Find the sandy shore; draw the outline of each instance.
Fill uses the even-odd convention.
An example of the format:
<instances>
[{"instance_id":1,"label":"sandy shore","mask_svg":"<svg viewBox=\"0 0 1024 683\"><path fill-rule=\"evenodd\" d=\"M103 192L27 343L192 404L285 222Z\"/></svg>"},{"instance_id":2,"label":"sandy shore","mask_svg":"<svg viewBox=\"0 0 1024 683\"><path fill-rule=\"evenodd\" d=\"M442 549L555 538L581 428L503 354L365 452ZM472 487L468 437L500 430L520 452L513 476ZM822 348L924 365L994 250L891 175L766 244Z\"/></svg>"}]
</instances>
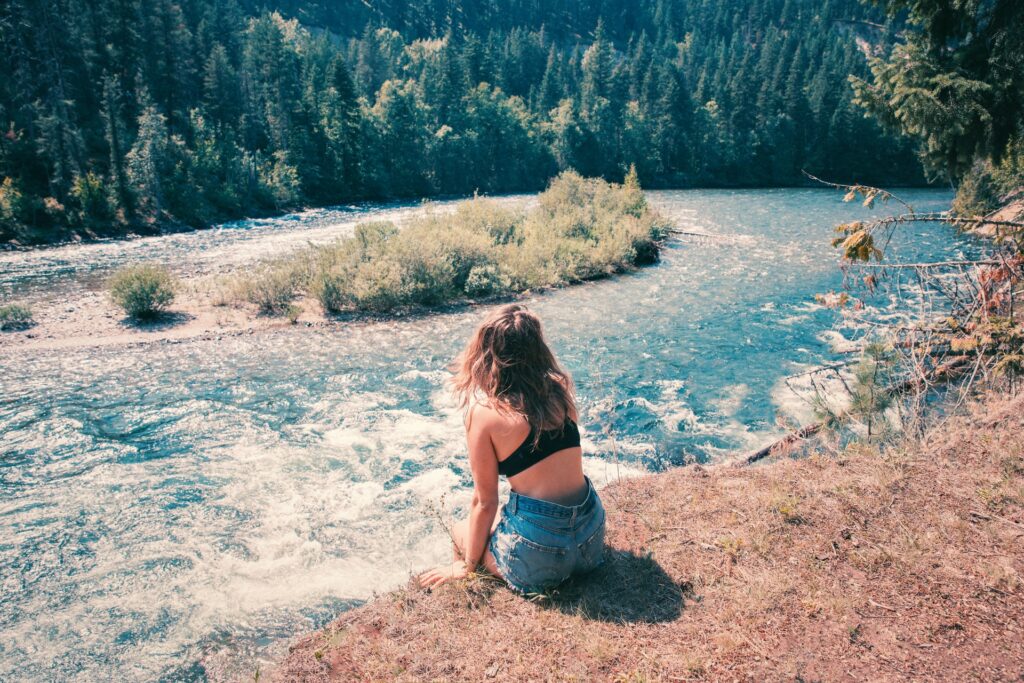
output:
<instances>
[{"instance_id":1,"label":"sandy shore","mask_svg":"<svg viewBox=\"0 0 1024 683\"><path fill-rule=\"evenodd\" d=\"M214 338L231 335L251 334L266 330L293 326L308 327L338 324L324 316L313 301L300 301L302 312L295 324L286 318L259 315L253 307L235 306L216 306L195 295L178 296L170 309L156 320L146 323L133 322L111 301L105 292L95 291L81 294L64 301L49 301L31 305L35 325L25 330L0 332L0 349L15 350L45 350L154 343L163 341Z\"/></svg>"}]
</instances>

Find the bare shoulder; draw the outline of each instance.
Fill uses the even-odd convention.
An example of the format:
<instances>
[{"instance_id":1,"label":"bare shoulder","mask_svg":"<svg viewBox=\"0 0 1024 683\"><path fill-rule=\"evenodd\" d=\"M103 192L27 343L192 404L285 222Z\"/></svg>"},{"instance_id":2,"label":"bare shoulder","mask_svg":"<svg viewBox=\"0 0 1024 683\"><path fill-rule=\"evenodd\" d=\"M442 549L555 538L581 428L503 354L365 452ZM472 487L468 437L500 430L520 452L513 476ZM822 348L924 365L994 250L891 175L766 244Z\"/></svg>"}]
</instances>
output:
<instances>
[{"instance_id":1,"label":"bare shoulder","mask_svg":"<svg viewBox=\"0 0 1024 683\"><path fill-rule=\"evenodd\" d=\"M472 405L467 413L466 425L467 429L475 432L480 431L492 434L505 434L527 423L525 418L519 415L511 414L501 411L490 405L482 403Z\"/></svg>"}]
</instances>

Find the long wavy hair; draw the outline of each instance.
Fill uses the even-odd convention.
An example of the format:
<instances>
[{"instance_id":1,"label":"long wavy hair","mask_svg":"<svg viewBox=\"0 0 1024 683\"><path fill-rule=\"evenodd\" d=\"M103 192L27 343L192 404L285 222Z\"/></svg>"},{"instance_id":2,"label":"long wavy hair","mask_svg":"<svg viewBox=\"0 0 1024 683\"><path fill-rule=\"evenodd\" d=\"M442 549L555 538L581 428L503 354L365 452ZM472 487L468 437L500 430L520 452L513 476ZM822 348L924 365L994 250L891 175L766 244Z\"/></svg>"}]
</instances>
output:
<instances>
[{"instance_id":1,"label":"long wavy hair","mask_svg":"<svg viewBox=\"0 0 1024 683\"><path fill-rule=\"evenodd\" d=\"M519 414L525 417L535 432L535 442L540 438L540 431L560 428L575 412L574 386L570 375L561 368L545 340L540 319L523 305L510 303L495 310L478 327L465 348L452 365L452 388L464 410L473 401L483 398L499 412Z\"/></svg>"}]
</instances>

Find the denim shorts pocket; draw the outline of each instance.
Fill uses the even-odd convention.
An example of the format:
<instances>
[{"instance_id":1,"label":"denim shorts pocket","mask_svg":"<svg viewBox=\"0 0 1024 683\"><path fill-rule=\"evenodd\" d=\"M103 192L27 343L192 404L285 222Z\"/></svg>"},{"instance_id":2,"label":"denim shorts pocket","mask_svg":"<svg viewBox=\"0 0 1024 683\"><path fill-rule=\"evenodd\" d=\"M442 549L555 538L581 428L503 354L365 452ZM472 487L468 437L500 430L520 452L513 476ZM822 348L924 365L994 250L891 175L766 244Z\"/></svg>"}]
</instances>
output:
<instances>
[{"instance_id":1,"label":"denim shorts pocket","mask_svg":"<svg viewBox=\"0 0 1024 683\"><path fill-rule=\"evenodd\" d=\"M538 592L557 585L566 579L571 572L566 548L542 545L528 539L517 533L511 533L510 538L509 555L507 569L509 582L524 592Z\"/></svg>"},{"instance_id":2,"label":"denim shorts pocket","mask_svg":"<svg viewBox=\"0 0 1024 683\"><path fill-rule=\"evenodd\" d=\"M578 559L575 573L586 573L596 568L602 564L604 560L604 549L605 525L602 519L602 523L578 546Z\"/></svg>"}]
</instances>

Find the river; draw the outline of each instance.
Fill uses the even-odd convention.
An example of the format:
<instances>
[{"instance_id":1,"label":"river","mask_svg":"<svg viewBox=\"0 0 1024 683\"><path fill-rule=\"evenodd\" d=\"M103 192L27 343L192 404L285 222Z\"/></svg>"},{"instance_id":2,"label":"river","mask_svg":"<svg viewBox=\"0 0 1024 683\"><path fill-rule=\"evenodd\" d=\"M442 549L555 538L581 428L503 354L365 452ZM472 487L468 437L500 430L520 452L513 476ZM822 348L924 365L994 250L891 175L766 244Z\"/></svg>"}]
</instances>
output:
<instances>
[{"instance_id":1,"label":"river","mask_svg":"<svg viewBox=\"0 0 1024 683\"><path fill-rule=\"evenodd\" d=\"M0 359L0 576L0 680L203 680L214 674L250 676L257 666L281 653L290 637L406 580L410 572L444 559L448 544L439 520L464 510L471 490L459 416L445 389L446 367L485 310L465 307L407 319L271 331L252 335L127 347L10 351ZM808 407L786 389L784 377L835 359L832 341L857 333L814 302L814 294L840 288L841 274L829 243L834 223L873 214L827 189L652 191L649 199L680 228L715 237L672 239L659 264L632 274L525 297L544 320L550 342L578 384L588 474L599 483L759 446L780 433L777 416L806 417ZM216 272L289 247L346 233L358 219L414 216L417 206L375 206L317 210L280 218L235 223L200 232L0 254L0 292L30 301L93 288L112 267L142 259L160 260L187 274ZM893 244L899 258L960 258L977 247L945 226L930 224L903 228ZM949 192L913 189L902 193L920 211L947 209Z\"/></svg>"}]
</instances>

